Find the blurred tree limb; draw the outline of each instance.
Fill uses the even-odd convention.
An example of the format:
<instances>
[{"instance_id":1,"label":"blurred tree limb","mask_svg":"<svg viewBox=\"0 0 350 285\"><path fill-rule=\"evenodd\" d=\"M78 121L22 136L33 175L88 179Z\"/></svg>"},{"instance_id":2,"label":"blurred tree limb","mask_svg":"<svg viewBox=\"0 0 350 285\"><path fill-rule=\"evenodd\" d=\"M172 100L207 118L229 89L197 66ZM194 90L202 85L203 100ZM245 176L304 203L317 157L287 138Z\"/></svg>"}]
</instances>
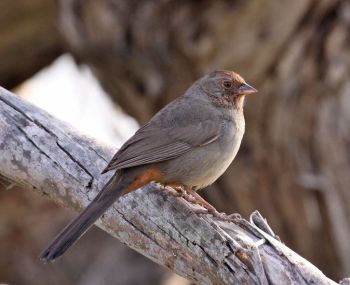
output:
<instances>
[{"instance_id":1,"label":"blurred tree limb","mask_svg":"<svg viewBox=\"0 0 350 285\"><path fill-rule=\"evenodd\" d=\"M277 240L265 221L257 212L252 214L250 222L243 219L235 223L229 223L215 220L209 216L199 216L193 212L193 207L180 199L169 197L155 184L150 184L145 188L123 198L103 216L97 225L110 234L147 257L198 284L336 284L321 273L318 269ZM113 153L112 148L102 147L95 142L75 132L68 126L39 109L23 101L4 89L0 89L0 147L2 151L0 158L0 175L27 188L31 188L42 194L47 195L58 203L78 210L86 206L109 177L99 175Z\"/></svg>"},{"instance_id":2,"label":"blurred tree limb","mask_svg":"<svg viewBox=\"0 0 350 285\"><path fill-rule=\"evenodd\" d=\"M55 23L55 6L54 1L36 0L29 1L25 0L19 0L15 1L0 1L0 56L1 60L0 67L0 85L9 88L13 88L49 64L59 55L63 52L63 42Z\"/></svg>"}]
</instances>

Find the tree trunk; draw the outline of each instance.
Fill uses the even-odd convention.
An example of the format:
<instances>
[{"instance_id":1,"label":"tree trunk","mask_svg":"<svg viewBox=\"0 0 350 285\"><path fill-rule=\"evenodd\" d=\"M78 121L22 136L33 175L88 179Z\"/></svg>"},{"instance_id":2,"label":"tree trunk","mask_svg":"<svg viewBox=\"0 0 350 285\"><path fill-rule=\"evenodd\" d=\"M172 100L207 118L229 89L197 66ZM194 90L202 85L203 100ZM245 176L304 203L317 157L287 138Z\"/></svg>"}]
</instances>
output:
<instances>
[{"instance_id":1,"label":"tree trunk","mask_svg":"<svg viewBox=\"0 0 350 285\"><path fill-rule=\"evenodd\" d=\"M52 62L57 56L63 52L63 44L55 23L55 5L53 1L39 0L18 0L14 1L4 0L0 2L0 86L8 88L13 88Z\"/></svg>"},{"instance_id":2,"label":"tree trunk","mask_svg":"<svg viewBox=\"0 0 350 285\"><path fill-rule=\"evenodd\" d=\"M59 4L61 29L75 55L90 65L104 87L121 106L142 123L166 103L184 92L191 82L209 70L221 68L234 69L260 90L259 95L249 98L246 110L247 129L240 152L232 166L206 195L219 209L229 212L236 211L246 215L256 208L266 216L275 230L286 243L311 260L329 275L336 279L350 271L350 207L350 175L349 131L350 117L350 50L349 41L350 19L350 3L344 0L248 1L128 1L106 0L96 1L60 0Z\"/></svg>"}]
</instances>

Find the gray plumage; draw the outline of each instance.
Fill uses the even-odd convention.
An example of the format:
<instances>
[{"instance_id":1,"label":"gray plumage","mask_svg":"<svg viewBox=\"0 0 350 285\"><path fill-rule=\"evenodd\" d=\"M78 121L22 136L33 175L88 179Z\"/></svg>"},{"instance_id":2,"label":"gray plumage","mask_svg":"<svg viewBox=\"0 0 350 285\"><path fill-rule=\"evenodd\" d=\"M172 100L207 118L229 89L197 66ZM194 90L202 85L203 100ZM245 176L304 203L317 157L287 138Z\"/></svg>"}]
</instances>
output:
<instances>
[{"instance_id":1,"label":"gray plumage","mask_svg":"<svg viewBox=\"0 0 350 285\"><path fill-rule=\"evenodd\" d=\"M200 79L191 86L184 95L178 98L163 108L145 125L136 132L117 152L103 172L113 170L117 172L85 210L69 225L64 229L46 250L42 253L41 258L45 260L53 260L61 255L86 232L93 223L122 195L127 191L128 186L148 169L155 168L163 174L162 182L176 182L187 188L200 189L213 183L227 168L233 160L237 153L244 133L245 126L243 112L244 96L257 91L250 86L238 75L230 71L216 71Z\"/></svg>"}]
</instances>

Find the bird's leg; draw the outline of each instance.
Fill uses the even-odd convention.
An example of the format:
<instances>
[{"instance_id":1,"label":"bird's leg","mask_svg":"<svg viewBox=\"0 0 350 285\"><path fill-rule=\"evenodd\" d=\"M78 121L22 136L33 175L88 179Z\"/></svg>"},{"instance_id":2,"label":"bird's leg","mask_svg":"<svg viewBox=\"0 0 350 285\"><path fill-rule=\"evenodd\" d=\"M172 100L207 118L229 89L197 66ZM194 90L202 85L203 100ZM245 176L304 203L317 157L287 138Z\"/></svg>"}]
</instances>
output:
<instances>
[{"instance_id":1,"label":"bird's leg","mask_svg":"<svg viewBox=\"0 0 350 285\"><path fill-rule=\"evenodd\" d=\"M182 189L178 187L178 188L173 187L166 185L160 184L165 192L167 192L165 193L174 197L181 197L186 193L185 190Z\"/></svg>"},{"instance_id":2,"label":"bird's leg","mask_svg":"<svg viewBox=\"0 0 350 285\"><path fill-rule=\"evenodd\" d=\"M201 206L205 209L196 209L193 211L197 214L208 214L212 215L217 218L224 221L236 221L236 220L241 218L239 214L235 214L227 215L228 214L218 212L215 207L208 202L203 198L194 190L190 188L186 188L179 186L169 187L171 186L163 186L169 195L171 195L175 197L180 197L192 204Z\"/></svg>"},{"instance_id":3,"label":"bird's leg","mask_svg":"<svg viewBox=\"0 0 350 285\"><path fill-rule=\"evenodd\" d=\"M220 213L220 212L216 210L216 208L199 195L195 190L191 189L185 189L189 194L195 198L196 204L200 205L206 209L205 211L201 210L194 211L198 214L210 214L219 219L225 221L236 221L242 218L239 214L232 214L228 215L225 213Z\"/></svg>"},{"instance_id":4,"label":"bird's leg","mask_svg":"<svg viewBox=\"0 0 350 285\"><path fill-rule=\"evenodd\" d=\"M218 213L214 206L213 206L203 198L194 190L190 188L188 188L184 190L194 198L195 204L197 204L201 206L206 209L208 213L212 214L213 213Z\"/></svg>"},{"instance_id":5,"label":"bird's leg","mask_svg":"<svg viewBox=\"0 0 350 285\"><path fill-rule=\"evenodd\" d=\"M190 195L183 187L179 186L172 186L174 187L168 186L164 186L163 184L163 189L166 190L167 194L168 194L175 197L181 197L183 198L190 203L194 204L196 203L195 198Z\"/></svg>"},{"instance_id":6,"label":"bird's leg","mask_svg":"<svg viewBox=\"0 0 350 285\"><path fill-rule=\"evenodd\" d=\"M163 189L170 195L176 197L181 197L185 199L187 201L192 204L199 205L206 209L206 211L198 210L202 213L218 213L214 206L213 206L203 198L194 190L188 187L186 187L178 185L162 185Z\"/></svg>"}]
</instances>

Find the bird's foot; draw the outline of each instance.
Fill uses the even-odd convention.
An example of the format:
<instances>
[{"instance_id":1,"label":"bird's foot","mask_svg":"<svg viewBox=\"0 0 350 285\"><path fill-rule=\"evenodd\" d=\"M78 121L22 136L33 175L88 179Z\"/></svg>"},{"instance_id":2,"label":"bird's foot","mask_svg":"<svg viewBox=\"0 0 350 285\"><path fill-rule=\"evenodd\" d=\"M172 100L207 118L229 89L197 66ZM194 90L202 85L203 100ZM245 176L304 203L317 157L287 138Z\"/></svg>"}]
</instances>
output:
<instances>
[{"instance_id":1,"label":"bird's foot","mask_svg":"<svg viewBox=\"0 0 350 285\"><path fill-rule=\"evenodd\" d=\"M215 209L216 210L208 209L197 209L200 211L195 210L196 213L200 215L211 215L215 218L221 221L232 222L237 222L242 219L240 215L235 213L229 215L223 212L220 212Z\"/></svg>"},{"instance_id":2,"label":"bird's foot","mask_svg":"<svg viewBox=\"0 0 350 285\"><path fill-rule=\"evenodd\" d=\"M213 206L203 198L195 191L192 189L185 189L185 190L189 196L190 195L193 199L192 200L194 201L193 204L199 205L206 209L209 212L217 212L217 211L214 206Z\"/></svg>"},{"instance_id":3,"label":"bird's foot","mask_svg":"<svg viewBox=\"0 0 350 285\"><path fill-rule=\"evenodd\" d=\"M202 215L211 215L216 218L222 221L236 222L240 220L241 216L238 214L233 214L227 215L226 213L222 213L216 210L217 209L204 199L195 191L191 189L186 189L182 187L174 187L164 186L164 190L170 195L176 197L180 197L192 204L201 206L203 209L196 209L192 210L197 214Z\"/></svg>"},{"instance_id":4,"label":"bird's foot","mask_svg":"<svg viewBox=\"0 0 350 285\"><path fill-rule=\"evenodd\" d=\"M180 197L184 199L190 203L195 204L196 202L195 198L190 195L185 189L181 187L177 187L163 186L163 188L166 192L168 194L174 197Z\"/></svg>"},{"instance_id":5,"label":"bird's foot","mask_svg":"<svg viewBox=\"0 0 350 285\"><path fill-rule=\"evenodd\" d=\"M181 197L182 195L182 193L176 189L173 188L169 186L166 186L162 185L163 190L162 188L162 190L168 195L175 197Z\"/></svg>"}]
</instances>

